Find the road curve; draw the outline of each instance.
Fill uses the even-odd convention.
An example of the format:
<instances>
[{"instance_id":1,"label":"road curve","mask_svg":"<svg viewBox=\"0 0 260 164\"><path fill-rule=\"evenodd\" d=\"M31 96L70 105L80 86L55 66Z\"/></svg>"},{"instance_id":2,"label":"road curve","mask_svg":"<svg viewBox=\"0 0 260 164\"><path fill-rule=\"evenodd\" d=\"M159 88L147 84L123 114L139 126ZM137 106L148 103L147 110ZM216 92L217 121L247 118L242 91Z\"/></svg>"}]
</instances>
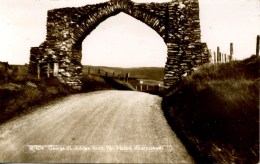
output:
<instances>
[{"instance_id":1,"label":"road curve","mask_svg":"<svg viewBox=\"0 0 260 164\"><path fill-rule=\"evenodd\" d=\"M100 91L96 92L72 95L55 102L51 104L40 107L35 111L6 123L0 126L0 162L45 162L86 163L183 163L194 163L192 158L168 125L161 109L161 98L156 96L140 92L126 91Z\"/></svg>"}]
</instances>

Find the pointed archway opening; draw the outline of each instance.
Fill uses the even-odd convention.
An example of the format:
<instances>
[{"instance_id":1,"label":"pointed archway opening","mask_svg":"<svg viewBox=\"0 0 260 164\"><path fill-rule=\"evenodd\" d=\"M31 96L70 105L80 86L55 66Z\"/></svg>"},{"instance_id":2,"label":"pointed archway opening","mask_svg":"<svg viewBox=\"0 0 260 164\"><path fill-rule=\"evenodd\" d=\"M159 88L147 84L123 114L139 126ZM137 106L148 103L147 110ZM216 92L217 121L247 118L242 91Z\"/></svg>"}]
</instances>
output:
<instances>
[{"instance_id":1,"label":"pointed archway opening","mask_svg":"<svg viewBox=\"0 0 260 164\"><path fill-rule=\"evenodd\" d=\"M82 43L82 64L85 65L110 66L113 67L155 67L165 67L166 60L167 56L167 47L161 36L148 26L142 22L122 12L115 16L109 17L88 35Z\"/></svg>"},{"instance_id":2,"label":"pointed archway opening","mask_svg":"<svg viewBox=\"0 0 260 164\"><path fill-rule=\"evenodd\" d=\"M82 43L82 58L81 62L85 67L85 69L91 69L91 72L98 72L98 69L101 69L101 74L108 74L108 76L114 76L118 77L119 75L124 76L128 72L130 73L130 77L140 80L147 80L152 85L163 85L164 69L167 58L167 46L161 36L155 31L144 23L121 11L119 14L108 18L97 26L84 40ZM138 87L136 83L133 87Z\"/></svg>"}]
</instances>

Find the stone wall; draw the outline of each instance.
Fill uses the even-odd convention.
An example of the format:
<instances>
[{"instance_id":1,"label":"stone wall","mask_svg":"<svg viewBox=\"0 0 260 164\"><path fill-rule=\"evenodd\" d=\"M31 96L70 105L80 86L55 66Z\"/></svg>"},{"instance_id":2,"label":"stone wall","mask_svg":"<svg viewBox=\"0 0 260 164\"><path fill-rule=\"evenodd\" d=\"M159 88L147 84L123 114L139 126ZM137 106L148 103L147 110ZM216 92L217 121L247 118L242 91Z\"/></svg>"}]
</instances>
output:
<instances>
[{"instance_id":1,"label":"stone wall","mask_svg":"<svg viewBox=\"0 0 260 164\"><path fill-rule=\"evenodd\" d=\"M35 74L39 73L43 76L50 74L54 74L54 65L58 65L58 69L57 77L61 82L65 83L75 89L81 89L81 73L82 67L81 63L82 53L82 42L99 24L108 18L117 14L123 12L143 22L156 31L164 40L168 48L168 55L165 67L164 86L169 87L178 81L184 73L190 73L192 68L202 64L208 62L207 48L205 43L201 43L200 36L199 5L197 0L174 0L168 3L135 3L129 0L111 0L109 2L75 8L65 8L52 10L48 11L47 26L47 33L46 40L38 47L31 48L30 67L31 73Z\"/></svg>"}]
</instances>

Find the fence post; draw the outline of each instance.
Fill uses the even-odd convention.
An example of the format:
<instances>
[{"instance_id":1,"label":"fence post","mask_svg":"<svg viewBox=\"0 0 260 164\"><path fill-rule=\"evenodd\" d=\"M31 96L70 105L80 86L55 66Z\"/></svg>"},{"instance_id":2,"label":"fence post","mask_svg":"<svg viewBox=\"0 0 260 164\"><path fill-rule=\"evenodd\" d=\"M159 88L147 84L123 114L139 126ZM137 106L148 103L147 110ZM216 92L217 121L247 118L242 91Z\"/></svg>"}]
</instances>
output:
<instances>
[{"instance_id":1,"label":"fence post","mask_svg":"<svg viewBox=\"0 0 260 164\"><path fill-rule=\"evenodd\" d=\"M227 57L225 53L225 63L227 63Z\"/></svg>"},{"instance_id":2,"label":"fence post","mask_svg":"<svg viewBox=\"0 0 260 164\"><path fill-rule=\"evenodd\" d=\"M58 76L59 63L55 62L53 66L53 75L54 77Z\"/></svg>"},{"instance_id":3,"label":"fence post","mask_svg":"<svg viewBox=\"0 0 260 164\"><path fill-rule=\"evenodd\" d=\"M126 73L125 77L125 81L128 82L129 74L130 73Z\"/></svg>"},{"instance_id":4,"label":"fence post","mask_svg":"<svg viewBox=\"0 0 260 164\"><path fill-rule=\"evenodd\" d=\"M47 66L47 77L50 78L50 65L48 61Z\"/></svg>"},{"instance_id":5,"label":"fence post","mask_svg":"<svg viewBox=\"0 0 260 164\"><path fill-rule=\"evenodd\" d=\"M40 79L40 63L38 61L37 66L37 78Z\"/></svg>"},{"instance_id":6,"label":"fence post","mask_svg":"<svg viewBox=\"0 0 260 164\"><path fill-rule=\"evenodd\" d=\"M98 76L100 76L101 70L99 67L98 72Z\"/></svg>"},{"instance_id":7,"label":"fence post","mask_svg":"<svg viewBox=\"0 0 260 164\"><path fill-rule=\"evenodd\" d=\"M221 61L220 56L220 49L221 48L217 47L217 63L220 63L220 59Z\"/></svg>"},{"instance_id":8,"label":"fence post","mask_svg":"<svg viewBox=\"0 0 260 164\"><path fill-rule=\"evenodd\" d=\"M234 54L233 49L233 43L230 43L230 63L233 59L233 52Z\"/></svg>"},{"instance_id":9,"label":"fence post","mask_svg":"<svg viewBox=\"0 0 260 164\"><path fill-rule=\"evenodd\" d=\"M220 59L218 60L220 60L219 63L222 63L222 53L220 51L219 56Z\"/></svg>"},{"instance_id":10,"label":"fence post","mask_svg":"<svg viewBox=\"0 0 260 164\"><path fill-rule=\"evenodd\" d=\"M260 35L257 35L256 48L256 56L259 56L259 52L260 42Z\"/></svg>"},{"instance_id":11,"label":"fence post","mask_svg":"<svg viewBox=\"0 0 260 164\"><path fill-rule=\"evenodd\" d=\"M229 62L231 62L231 55L227 56L229 57Z\"/></svg>"},{"instance_id":12,"label":"fence post","mask_svg":"<svg viewBox=\"0 0 260 164\"><path fill-rule=\"evenodd\" d=\"M216 52L214 50L214 64L216 64Z\"/></svg>"},{"instance_id":13,"label":"fence post","mask_svg":"<svg viewBox=\"0 0 260 164\"><path fill-rule=\"evenodd\" d=\"M142 92L142 87L143 81L140 81L140 89Z\"/></svg>"}]
</instances>

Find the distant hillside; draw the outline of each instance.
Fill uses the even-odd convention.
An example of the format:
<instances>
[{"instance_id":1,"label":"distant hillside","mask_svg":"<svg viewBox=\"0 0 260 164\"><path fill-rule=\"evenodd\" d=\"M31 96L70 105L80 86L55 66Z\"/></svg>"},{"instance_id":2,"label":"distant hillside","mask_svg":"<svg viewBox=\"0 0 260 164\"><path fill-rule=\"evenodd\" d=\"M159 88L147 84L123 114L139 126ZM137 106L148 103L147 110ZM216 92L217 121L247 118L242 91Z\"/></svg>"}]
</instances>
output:
<instances>
[{"instance_id":1,"label":"distant hillside","mask_svg":"<svg viewBox=\"0 0 260 164\"><path fill-rule=\"evenodd\" d=\"M89 68L91 69L91 73L97 73L98 69L101 68L101 73L103 73L107 72L111 74L115 73L115 77L116 76L120 73L123 77L126 73L130 73L130 77L134 78L143 79L150 79L159 81L163 81L164 72L164 68L158 67L147 67L129 68L109 67L103 66L83 66L83 74L87 72Z\"/></svg>"},{"instance_id":2,"label":"distant hillside","mask_svg":"<svg viewBox=\"0 0 260 164\"><path fill-rule=\"evenodd\" d=\"M83 66L83 76L86 72L87 74L88 69L91 68L91 73L96 74L99 68L101 68L101 73L104 74L107 72L112 75L114 71L116 77L118 74L122 74L120 75L123 76L127 73L130 73L130 77L140 79L149 79L159 81L163 81L164 72L164 68L158 67L146 67L128 68L113 67L99 66L93 66L85 65L87 66ZM27 66L23 65L11 65L11 69L15 72L14 73L24 76L26 73L27 75Z\"/></svg>"}]
</instances>

